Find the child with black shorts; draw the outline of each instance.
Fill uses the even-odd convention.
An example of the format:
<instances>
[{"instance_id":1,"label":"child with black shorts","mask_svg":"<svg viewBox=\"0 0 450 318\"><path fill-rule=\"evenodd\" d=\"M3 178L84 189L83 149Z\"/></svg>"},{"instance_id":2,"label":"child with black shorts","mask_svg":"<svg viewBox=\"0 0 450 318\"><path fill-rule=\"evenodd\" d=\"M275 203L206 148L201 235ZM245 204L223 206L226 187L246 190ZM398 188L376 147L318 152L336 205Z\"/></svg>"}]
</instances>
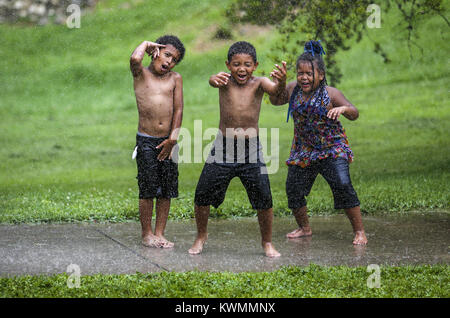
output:
<instances>
[{"instance_id":1,"label":"child with black shorts","mask_svg":"<svg viewBox=\"0 0 450 318\"><path fill-rule=\"evenodd\" d=\"M262 154L258 134L258 120L263 94L275 95L285 90L286 72L285 65L272 71L273 81L265 77L256 77L252 75L258 65L255 48L248 42L241 41L233 44L229 49L226 65L230 73L221 72L210 77L209 84L219 89L220 116L219 131L213 147L201 174L195 193L195 214L198 234L189 254L200 254L207 238L207 225L211 204L216 208L223 202L227 188L232 178L239 177L247 192L252 207L257 210L262 239L262 244L266 257L279 257L280 255L275 249L272 243L272 228L273 216L270 184Z\"/></svg>"},{"instance_id":2,"label":"child with black shorts","mask_svg":"<svg viewBox=\"0 0 450 318\"><path fill-rule=\"evenodd\" d=\"M288 206L293 212L299 227L295 230L287 234L288 239L312 235L307 213L306 201L305 197L309 194L316 177L320 173L330 185L334 198L334 209L344 209L353 227L354 234L353 245L366 245L367 241L362 222L359 200L350 180L349 164L353 159L353 153L349 146L345 131L338 119L341 114L349 120L356 120L359 115L358 110L345 97L339 90L333 87L327 86L324 62L321 55L325 53L319 41L310 41L305 44L305 52L299 56L296 67L297 73L297 80L288 84L284 92L278 96L269 98L273 105L282 105L289 102L288 119L291 114L294 121L294 137L289 158L286 162L288 166L288 174L286 182L286 191L288 199Z\"/></svg>"},{"instance_id":3,"label":"child with black shorts","mask_svg":"<svg viewBox=\"0 0 450 318\"><path fill-rule=\"evenodd\" d=\"M145 41L136 48L130 57L130 66L134 81L134 86L139 116L139 122L136 140L136 147L132 157L137 159L139 195L139 208L142 231L142 244L149 247L170 248L175 245L163 236L169 212L171 199L178 196L178 166L171 158L172 150L177 140L182 120L183 104L182 78L180 74L173 72L172 68L182 60L185 52L184 44L175 36L167 35L161 37L154 42ZM156 219L155 230L153 233L151 224L154 198L156 198ZM153 59L148 67L142 67L142 61L146 53Z\"/></svg>"}]
</instances>

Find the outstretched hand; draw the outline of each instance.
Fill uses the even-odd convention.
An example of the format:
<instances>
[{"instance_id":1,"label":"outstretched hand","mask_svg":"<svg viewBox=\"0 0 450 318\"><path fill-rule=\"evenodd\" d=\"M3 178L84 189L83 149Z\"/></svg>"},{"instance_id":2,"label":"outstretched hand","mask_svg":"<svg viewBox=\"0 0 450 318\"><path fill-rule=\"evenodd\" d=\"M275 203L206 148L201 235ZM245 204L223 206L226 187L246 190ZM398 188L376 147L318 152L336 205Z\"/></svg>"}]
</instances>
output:
<instances>
[{"instance_id":1,"label":"outstretched hand","mask_svg":"<svg viewBox=\"0 0 450 318\"><path fill-rule=\"evenodd\" d=\"M211 85L212 83L216 84L213 86L218 87L222 87L227 85L229 80L229 76L230 78L231 74L225 72L221 72L217 74L212 76L211 75L210 81Z\"/></svg>"},{"instance_id":2,"label":"outstretched hand","mask_svg":"<svg viewBox=\"0 0 450 318\"><path fill-rule=\"evenodd\" d=\"M166 139L160 144L156 147L156 149L163 148L157 157L158 161L162 161L168 158L171 159L172 157L172 150L174 146L177 142L176 140Z\"/></svg>"},{"instance_id":3,"label":"outstretched hand","mask_svg":"<svg viewBox=\"0 0 450 318\"><path fill-rule=\"evenodd\" d=\"M164 45L152 42L147 42L147 47L146 52L149 56L153 56L154 59L160 55L160 48L164 48L167 46L165 45Z\"/></svg>"},{"instance_id":4,"label":"outstretched hand","mask_svg":"<svg viewBox=\"0 0 450 318\"><path fill-rule=\"evenodd\" d=\"M275 64L276 68L270 73L270 76L275 79L279 82L286 82L287 75L287 71L286 62L282 60L282 64L281 68L278 64Z\"/></svg>"},{"instance_id":5,"label":"outstretched hand","mask_svg":"<svg viewBox=\"0 0 450 318\"><path fill-rule=\"evenodd\" d=\"M328 111L327 116L329 118L335 120L337 120L341 114L344 114L347 109L347 106L341 106L339 107L332 108Z\"/></svg>"}]
</instances>

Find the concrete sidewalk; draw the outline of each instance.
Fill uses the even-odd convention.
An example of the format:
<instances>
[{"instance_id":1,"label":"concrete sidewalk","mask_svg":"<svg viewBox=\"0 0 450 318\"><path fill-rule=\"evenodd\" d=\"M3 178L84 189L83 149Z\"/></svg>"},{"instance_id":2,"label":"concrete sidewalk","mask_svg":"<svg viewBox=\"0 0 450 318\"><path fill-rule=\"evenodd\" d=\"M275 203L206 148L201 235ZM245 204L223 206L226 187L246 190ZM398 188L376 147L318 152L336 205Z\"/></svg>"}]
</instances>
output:
<instances>
[{"instance_id":1,"label":"concrete sidewalk","mask_svg":"<svg viewBox=\"0 0 450 318\"><path fill-rule=\"evenodd\" d=\"M69 264L78 264L82 275L99 273L110 274L168 271L229 271L233 272L252 271L272 271L284 265L294 265L305 266L311 263L322 265L335 265L366 266L370 264L387 265L428 264L450 264L450 213L436 213L422 214L413 213L401 216L390 216L364 217L364 223L369 243L366 247L352 245L353 234L348 219L343 215L310 217L310 221L313 232L313 237L286 240L285 235L296 227L294 217L274 218L273 243L282 256L276 259L271 259L264 256L260 241L259 227L256 217L230 220L219 220L211 219L208 226L209 237L202 254L192 256L187 253L195 238L196 229L194 220L184 221L169 221L166 230L166 237L175 243L175 248L166 250L149 248L140 245L140 224L136 222L113 224L55 224L33 225L0 225L0 275L4 276L66 273Z\"/></svg>"}]
</instances>

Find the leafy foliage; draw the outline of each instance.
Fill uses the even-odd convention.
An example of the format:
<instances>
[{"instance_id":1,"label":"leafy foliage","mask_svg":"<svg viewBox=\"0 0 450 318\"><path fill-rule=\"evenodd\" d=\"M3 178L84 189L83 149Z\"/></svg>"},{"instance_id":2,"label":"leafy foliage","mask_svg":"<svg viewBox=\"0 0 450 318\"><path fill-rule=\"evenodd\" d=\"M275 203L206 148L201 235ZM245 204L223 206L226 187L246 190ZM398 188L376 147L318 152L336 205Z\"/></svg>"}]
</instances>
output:
<instances>
[{"instance_id":1,"label":"leafy foliage","mask_svg":"<svg viewBox=\"0 0 450 318\"><path fill-rule=\"evenodd\" d=\"M350 39L355 39L358 43L367 32L367 21L372 12L369 6L373 1L369 0L342 1L316 0L267 0L259 1L235 0L228 9L226 15L232 23L250 23L262 25L275 25L284 39L275 46L276 52L271 57L273 61L277 62L280 51L287 60L288 64L292 67L297 56L302 53L304 43L308 40L322 40L325 44L326 50L325 61L328 69L327 73L331 83L339 83L342 77L340 67L336 65L335 54L341 50L346 50L350 48L348 44ZM440 16L449 24L445 16L442 0L416 0L412 1L400 0L386 0L379 2L385 11L395 7L401 12L402 20L399 26L399 30L406 30L408 47L412 44L418 46L413 40L413 31L417 29L422 21L431 17L436 14ZM386 64L391 60L378 42L374 42L374 51L382 56Z\"/></svg>"}]
</instances>

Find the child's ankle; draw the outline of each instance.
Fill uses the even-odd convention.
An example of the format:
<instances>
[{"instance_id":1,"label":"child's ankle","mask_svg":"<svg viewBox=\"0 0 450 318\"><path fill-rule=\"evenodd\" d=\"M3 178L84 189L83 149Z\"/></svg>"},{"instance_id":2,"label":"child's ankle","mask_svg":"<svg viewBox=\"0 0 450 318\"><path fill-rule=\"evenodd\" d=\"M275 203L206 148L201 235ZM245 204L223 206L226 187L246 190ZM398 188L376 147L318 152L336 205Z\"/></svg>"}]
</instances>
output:
<instances>
[{"instance_id":1,"label":"child's ankle","mask_svg":"<svg viewBox=\"0 0 450 318\"><path fill-rule=\"evenodd\" d=\"M154 232L149 231L151 232L142 232L141 237L142 238L146 238L156 236L152 233Z\"/></svg>"},{"instance_id":2,"label":"child's ankle","mask_svg":"<svg viewBox=\"0 0 450 318\"><path fill-rule=\"evenodd\" d=\"M197 239L204 241L207 240L208 236L208 233L200 233L202 234L197 234Z\"/></svg>"}]
</instances>

